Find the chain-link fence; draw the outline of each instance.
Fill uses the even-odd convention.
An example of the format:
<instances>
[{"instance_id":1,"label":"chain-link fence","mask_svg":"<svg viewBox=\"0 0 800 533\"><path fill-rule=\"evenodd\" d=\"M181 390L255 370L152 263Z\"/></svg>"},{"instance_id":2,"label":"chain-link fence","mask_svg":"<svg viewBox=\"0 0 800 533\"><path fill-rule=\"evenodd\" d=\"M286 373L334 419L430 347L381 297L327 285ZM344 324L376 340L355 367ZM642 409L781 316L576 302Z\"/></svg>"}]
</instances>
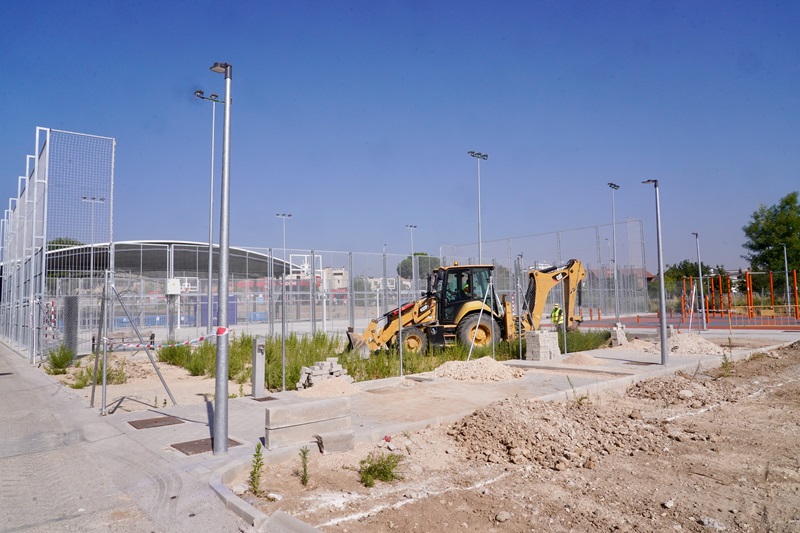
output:
<instances>
[{"instance_id":1,"label":"chain-link fence","mask_svg":"<svg viewBox=\"0 0 800 533\"><path fill-rule=\"evenodd\" d=\"M113 243L114 139L41 128L37 129L37 155L27 157L26 176L19 178L19 197L11 200L1 224L3 268L0 291L0 336L34 359L62 343L79 353L88 353L99 341L103 321L115 342L138 342L136 330L146 339L186 341L204 335L216 326L218 249L213 249L210 281L207 244L159 241ZM232 247L230 251L229 326L240 332L274 336L284 330L298 334L343 334L347 328L363 329L367 322L408 301L415 300L427 289L427 274L440 265L476 263L479 247L482 262L495 265L493 281L496 295L511 300L516 310L527 285L527 270L565 264L571 257L582 261L586 270L579 304L586 318L613 314L618 299L621 314L645 312L647 299L641 220L620 221L617 228L617 281L615 292L610 225L487 241L481 244L443 245L429 254L385 253ZM553 290L548 307L561 299L560 290ZM120 298L110 298L109 285L115 286Z\"/></svg>"}]
</instances>

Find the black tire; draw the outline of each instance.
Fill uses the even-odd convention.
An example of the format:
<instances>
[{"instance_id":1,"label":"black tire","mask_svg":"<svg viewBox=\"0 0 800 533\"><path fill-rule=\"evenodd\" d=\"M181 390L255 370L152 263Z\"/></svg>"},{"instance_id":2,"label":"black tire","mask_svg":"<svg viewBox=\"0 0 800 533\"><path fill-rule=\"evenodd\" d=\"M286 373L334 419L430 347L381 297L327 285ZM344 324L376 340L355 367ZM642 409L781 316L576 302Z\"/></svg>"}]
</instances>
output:
<instances>
[{"instance_id":1,"label":"black tire","mask_svg":"<svg viewBox=\"0 0 800 533\"><path fill-rule=\"evenodd\" d=\"M480 316L477 314L472 314L463 319L457 327L456 334L458 341L465 346L470 346L475 338L475 347L491 346L493 343L497 343L499 338L499 328L493 317L485 314Z\"/></svg>"},{"instance_id":2,"label":"black tire","mask_svg":"<svg viewBox=\"0 0 800 533\"><path fill-rule=\"evenodd\" d=\"M407 353L423 353L427 350L428 344L428 340L424 331L416 327L409 327L402 330L403 351Z\"/></svg>"}]
</instances>

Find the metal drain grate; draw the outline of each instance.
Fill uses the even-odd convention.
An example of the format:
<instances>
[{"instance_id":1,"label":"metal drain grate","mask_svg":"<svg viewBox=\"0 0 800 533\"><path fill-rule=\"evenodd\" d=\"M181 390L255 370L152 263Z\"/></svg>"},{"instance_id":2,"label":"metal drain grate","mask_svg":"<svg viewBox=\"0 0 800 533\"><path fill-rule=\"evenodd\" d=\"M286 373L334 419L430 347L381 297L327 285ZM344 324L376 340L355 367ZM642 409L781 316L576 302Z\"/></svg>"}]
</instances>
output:
<instances>
[{"instance_id":1,"label":"metal drain grate","mask_svg":"<svg viewBox=\"0 0 800 533\"><path fill-rule=\"evenodd\" d=\"M185 423L181 419L171 416L163 416L165 417L160 417L145 419L131 421L127 422L136 429L146 429Z\"/></svg>"},{"instance_id":2,"label":"metal drain grate","mask_svg":"<svg viewBox=\"0 0 800 533\"><path fill-rule=\"evenodd\" d=\"M170 445L172 447L186 455L194 455L213 451L213 438L206 438L197 440L184 442ZM228 448L243 444L232 439L228 438Z\"/></svg>"}]
</instances>

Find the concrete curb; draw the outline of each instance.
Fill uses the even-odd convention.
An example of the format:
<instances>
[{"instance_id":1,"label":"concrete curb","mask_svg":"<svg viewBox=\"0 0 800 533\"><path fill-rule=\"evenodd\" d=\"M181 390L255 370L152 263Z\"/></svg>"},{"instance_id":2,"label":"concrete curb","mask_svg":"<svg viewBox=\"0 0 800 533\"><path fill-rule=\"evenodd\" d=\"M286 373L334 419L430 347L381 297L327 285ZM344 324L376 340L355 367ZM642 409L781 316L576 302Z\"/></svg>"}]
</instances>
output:
<instances>
[{"instance_id":1,"label":"concrete curb","mask_svg":"<svg viewBox=\"0 0 800 533\"><path fill-rule=\"evenodd\" d=\"M212 489L220 498L227 507L250 524L258 529L270 518L265 514L238 496L228 488L227 484L232 482L241 474L248 471L252 463L252 459L248 458L239 460L233 463L221 467L212 472L209 479L209 485Z\"/></svg>"}]
</instances>

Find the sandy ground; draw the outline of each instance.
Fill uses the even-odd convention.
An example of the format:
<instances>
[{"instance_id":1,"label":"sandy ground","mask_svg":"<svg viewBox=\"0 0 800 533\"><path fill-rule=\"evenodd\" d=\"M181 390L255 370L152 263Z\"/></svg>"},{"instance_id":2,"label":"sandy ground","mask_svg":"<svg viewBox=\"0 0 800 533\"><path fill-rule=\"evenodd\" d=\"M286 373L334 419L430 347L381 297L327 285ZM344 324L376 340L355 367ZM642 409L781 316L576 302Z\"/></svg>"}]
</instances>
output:
<instances>
[{"instance_id":1,"label":"sandy ground","mask_svg":"<svg viewBox=\"0 0 800 533\"><path fill-rule=\"evenodd\" d=\"M800 531L800 460L796 451L800 437L800 344L695 375L682 373L636 384L625 391L563 403L545 403L514 398L492 404L449 426L390 436L378 444L364 445L349 453L331 455L309 454L309 486L300 483L300 459L266 468L261 477L262 492L280 495L278 502L247 494L243 495L268 514L281 509L327 532L426 531L534 532L538 531ZM365 488L359 481L358 465L370 452L400 454L402 479Z\"/></svg>"},{"instance_id":2,"label":"sandy ground","mask_svg":"<svg viewBox=\"0 0 800 533\"><path fill-rule=\"evenodd\" d=\"M114 352L109 355L109 369L114 369L122 365L127 379L124 384L108 384L106 393L108 409L117 409L121 412L143 411L155 407L171 406L171 401L154 368L144 351L138 352ZM179 405L193 404L213 401L215 389L215 379L206 377L192 376L184 369L163 363L156 364L172 395ZM250 394L251 389L248 383L241 385L230 380L228 389L230 394L237 396ZM81 368L71 368L68 375L59 377L60 381L68 385L74 383L74 376ZM80 359L81 367L93 367L94 362L92 355ZM91 385L77 391L89 400L92 389ZM101 387L99 383L95 391L96 405L100 405ZM155 352L151 352L155 358Z\"/></svg>"}]
</instances>

